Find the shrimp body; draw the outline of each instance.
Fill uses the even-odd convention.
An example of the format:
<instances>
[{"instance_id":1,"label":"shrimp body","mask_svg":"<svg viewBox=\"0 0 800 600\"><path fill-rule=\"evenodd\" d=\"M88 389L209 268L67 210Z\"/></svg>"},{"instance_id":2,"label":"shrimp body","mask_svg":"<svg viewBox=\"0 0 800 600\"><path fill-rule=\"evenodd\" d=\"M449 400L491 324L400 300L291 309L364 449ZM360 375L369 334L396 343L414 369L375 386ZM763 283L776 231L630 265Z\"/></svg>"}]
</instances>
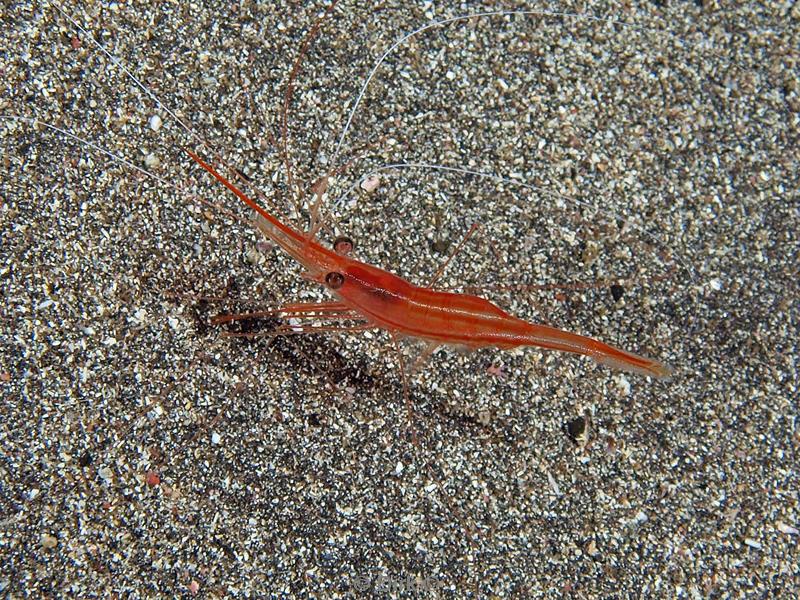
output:
<instances>
[{"instance_id":1,"label":"shrimp body","mask_svg":"<svg viewBox=\"0 0 800 600\"><path fill-rule=\"evenodd\" d=\"M337 253L318 244L311 236L302 234L277 219L195 154L186 150L192 158L260 216L256 223L260 230L306 268L306 277L323 285L346 307L373 326L395 334L420 338L434 344L450 344L469 348L494 347L508 349L523 346L533 346L589 356L598 362L617 368L653 377L664 378L672 374L671 368L654 360L619 349L594 339L547 326L527 322L509 314L486 299L474 295L439 291L415 285L390 272Z\"/></svg>"},{"instance_id":2,"label":"shrimp body","mask_svg":"<svg viewBox=\"0 0 800 600\"><path fill-rule=\"evenodd\" d=\"M658 378L669 377L671 368L656 361L621 350L597 340L543 325L530 323L509 314L486 299L473 295L438 291L416 286L397 276L381 269L348 258L339 267L342 278L326 278L337 282L337 288L332 290L339 299L378 327L400 334L421 338L431 342L477 348L490 346L507 349L523 346L533 346L590 356L598 362L622 369Z\"/></svg>"}]
</instances>

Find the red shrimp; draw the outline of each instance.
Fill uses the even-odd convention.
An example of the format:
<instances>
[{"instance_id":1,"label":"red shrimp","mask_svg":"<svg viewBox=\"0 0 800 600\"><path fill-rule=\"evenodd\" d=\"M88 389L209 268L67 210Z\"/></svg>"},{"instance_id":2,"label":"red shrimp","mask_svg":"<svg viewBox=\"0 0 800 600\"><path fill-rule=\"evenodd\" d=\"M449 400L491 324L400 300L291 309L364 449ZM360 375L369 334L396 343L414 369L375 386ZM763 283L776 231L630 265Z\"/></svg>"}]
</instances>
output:
<instances>
[{"instance_id":1,"label":"red shrimp","mask_svg":"<svg viewBox=\"0 0 800 600\"><path fill-rule=\"evenodd\" d=\"M303 234L283 223L250 198L193 152L186 150L190 157L258 214L256 225L266 237L278 245L306 269L305 277L321 284L337 299L333 302L312 304L304 310L304 304L292 304L290 312L300 314L307 312L343 316L365 321L367 326L385 330L394 336L414 337L428 342L427 355L443 343L472 349L487 347L509 349L525 345L589 356L597 362L616 368L657 378L668 378L674 370L663 363L616 348L598 340L548 326L528 322L511 315L486 299L469 294L440 291L415 285L392 273L328 249L316 242L312 234Z\"/></svg>"}]
</instances>

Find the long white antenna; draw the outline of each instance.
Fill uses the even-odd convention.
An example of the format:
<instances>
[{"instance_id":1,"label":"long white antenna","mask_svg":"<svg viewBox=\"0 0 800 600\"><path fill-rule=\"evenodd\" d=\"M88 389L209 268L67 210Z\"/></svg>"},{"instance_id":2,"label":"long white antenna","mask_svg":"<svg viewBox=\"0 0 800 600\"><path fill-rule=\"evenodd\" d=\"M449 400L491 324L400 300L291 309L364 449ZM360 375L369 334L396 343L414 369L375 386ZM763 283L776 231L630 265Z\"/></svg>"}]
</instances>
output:
<instances>
[{"instance_id":1,"label":"long white antenna","mask_svg":"<svg viewBox=\"0 0 800 600\"><path fill-rule=\"evenodd\" d=\"M623 21L590 15L553 11L531 10L499 10L460 15L435 21L420 27L404 35L387 48L373 66L363 84L351 109L332 157L331 164L335 165L355 114L365 94L366 89L374 77L378 69L389 55L401 45L411 38L430 29L456 22L479 18L487 18L507 16L534 16L558 18L569 18L611 25L619 25L635 31L644 32L654 32L671 37L677 40L684 42L682 38L675 36L664 30L634 25Z\"/></svg>"}]
</instances>

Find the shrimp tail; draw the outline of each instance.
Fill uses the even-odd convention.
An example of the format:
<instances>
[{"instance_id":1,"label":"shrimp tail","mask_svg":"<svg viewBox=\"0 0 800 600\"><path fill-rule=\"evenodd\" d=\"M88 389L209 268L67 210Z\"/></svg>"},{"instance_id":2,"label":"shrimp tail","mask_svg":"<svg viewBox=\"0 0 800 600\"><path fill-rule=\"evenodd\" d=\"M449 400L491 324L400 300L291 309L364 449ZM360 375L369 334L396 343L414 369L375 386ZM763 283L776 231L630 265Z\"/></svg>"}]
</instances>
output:
<instances>
[{"instance_id":1,"label":"shrimp tail","mask_svg":"<svg viewBox=\"0 0 800 600\"><path fill-rule=\"evenodd\" d=\"M672 377L674 369L668 365L649 358L615 349L613 349L625 355L625 358L621 358L615 355L607 354L596 354L591 356L599 363L617 369L659 379L666 380Z\"/></svg>"},{"instance_id":2,"label":"shrimp tail","mask_svg":"<svg viewBox=\"0 0 800 600\"><path fill-rule=\"evenodd\" d=\"M527 344L545 348L589 356L598 363L625 371L660 379L668 379L673 373L673 369L664 363L617 348L595 339L564 331L547 326L541 325L528 324L528 330L525 336Z\"/></svg>"}]
</instances>

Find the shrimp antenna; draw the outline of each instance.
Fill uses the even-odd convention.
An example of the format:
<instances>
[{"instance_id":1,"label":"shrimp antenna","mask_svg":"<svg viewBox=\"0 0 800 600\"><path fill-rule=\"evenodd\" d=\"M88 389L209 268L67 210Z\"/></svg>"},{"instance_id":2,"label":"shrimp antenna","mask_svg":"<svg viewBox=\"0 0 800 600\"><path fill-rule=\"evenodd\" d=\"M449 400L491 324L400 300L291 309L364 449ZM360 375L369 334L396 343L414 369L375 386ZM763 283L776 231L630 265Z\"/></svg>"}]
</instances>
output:
<instances>
[{"instance_id":1,"label":"shrimp antenna","mask_svg":"<svg viewBox=\"0 0 800 600\"><path fill-rule=\"evenodd\" d=\"M196 130L186 123L171 109L142 81L128 68L124 62L113 54L85 28L74 18L57 4L51 5L76 28L87 39L115 66L147 96L154 104L158 108L162 110L168 115L193 139L197 142L199 147L207 148L215 159L233 173L235 178L239 181L245 181L239 171L224 160L215 145L199 134ZM256 187L256 196L274 207L275 203ZM88 146L107 155L111 154L107 151L94 144L86 142ZM122 164L143 171L128 161L119 157L115 157ZM58 130L75 140L85 141L67 132ZM222 211L229 216L234 215L230 211L224 210ZM46 125L52 129L58 128ZM235 217L238 222L241 218ZM334 4L339 1L335 0Z\"/></svg>"},{"instance_id":2,"label":"shrimp antenna","mask_svg":"<svg viewBox=\"0 0 800 600\"><path fill-rule=\"evenodd\" d=\"M367 88L374 78L377 71L386 59L400 46L412 38L428 30L458 22L474 19L513 16L534 16L558 18L568 18L586 21L596 22L607 25L620 25L636 31L647 32L656 32L661 34L672 35L661 29L638 26L619 20L605 18L593 15L570 13L558 11L534 10L498 10L458 15L453 17L437 20L415 29L399 38L386 49L373 66L363 84L349 113L333 154L331 161L334 165L340 153L356 112L364 97Z\"/></svg>"},{"instance_id":3,"label":"shrimp antenna","mask_svg":"<svg viewBox=\"0 0 800 600\"><path fill-rule=\"evenodd\" d=\"M89 148L105 156L111 160L131 170L139 173L165 186L174 190L183 196L189 197L192 201L200 203L224 214L230 218L245 225L250 226L249 222L222 206L190 193L173 182L164 178L97 144L79 136L67 130L31 117L15 115L0 115L0 119L9 120L27 123L33 127L41 126L56 132L64 137L73 141L83 147Z\"/></svg>"},{"instance_id":4,"label":"shrimp antenna","mask_svg":"<svg viewBox=\"0 0 800 600\"><path fill-rule=\"evenodd\" d=\"M382 172L408 170L424 170L454 173L486 179L490 179L506 185L520 187L568 204L576 204L611 219L618 219L619 215L595 206L588 202L579 198L570 197L520 180L501 176L490 172L486 172L460 167L454 167L430 163L395 163L377 167L364 176L369 177ZM332 203L331 210L338 209L348 197L352 195L359 182L355 182L338 198ZM687 272L690 279L694 282L695 278L694 272L687 264L676 257L672 257L673 262L679 265ZM634 225L635 229L641 233L646 241L658 246L654 239L641 227Z\"/></svg>"},{"instance_id":5,"label":"shrimp antenna","mask_svg":"<svg viewBox=\"0 0 800 600\"><path fill-rule=\"evenodd\" d=\"M281 151L287 178L287 186L292 194L294 202L299 214L299 200L293 188L293 182L290 155L288 125L288 114L294 91L294 83L299 73L302 61L308 51L310 44L319 32L324 21L333 11L340 0L334 0L325 11L315 22L304 37L288 78L284 95L281 116Z\"/></svg>"},{"instance_id":6,"label":"shrimp antenna","mask_svg":"<svg viewBox=\"0 0 800 600\"><path fill-rule=\"evenodd\" d=\"M722 54L716 51L707 43L696 42L674 34L662 28L641 26L617 19L607 18L589 14L579 14L560 11L534 10L498 10L458 15L448 18L438 20L419 27L400 37L385 50L371 68L351 107L332 156L331 163L335 165L340 155L357 110L365 96L367 88L374 78L379 68L396 49L412 38L430 29L472 19L515 16L551 18L556 19L571 19L621 27L633 31L661 35L686 45L699 47L705 54L725 58ZM492 179L511 185L520 186L544 195L582 206L614 219L619 218L618 215L593 206L583 200L572 198L519 181L506 178L494 174L474 171L469 169L440 165L417 163L399 163L376 168L372 173L393 169L424 169L455 172L463 174ZM353 184L340 198L333 203L330 210L339 205L346 197L350 195L357 184ZM683 267L694 282L695 276L692 269L678 259L672 259ZM653 238L644 231L642 227L634 224L633 228L640 232L648 242L653 243ZM765 29L767 33L773 29Z\"/></svg>"}]
</instances>

